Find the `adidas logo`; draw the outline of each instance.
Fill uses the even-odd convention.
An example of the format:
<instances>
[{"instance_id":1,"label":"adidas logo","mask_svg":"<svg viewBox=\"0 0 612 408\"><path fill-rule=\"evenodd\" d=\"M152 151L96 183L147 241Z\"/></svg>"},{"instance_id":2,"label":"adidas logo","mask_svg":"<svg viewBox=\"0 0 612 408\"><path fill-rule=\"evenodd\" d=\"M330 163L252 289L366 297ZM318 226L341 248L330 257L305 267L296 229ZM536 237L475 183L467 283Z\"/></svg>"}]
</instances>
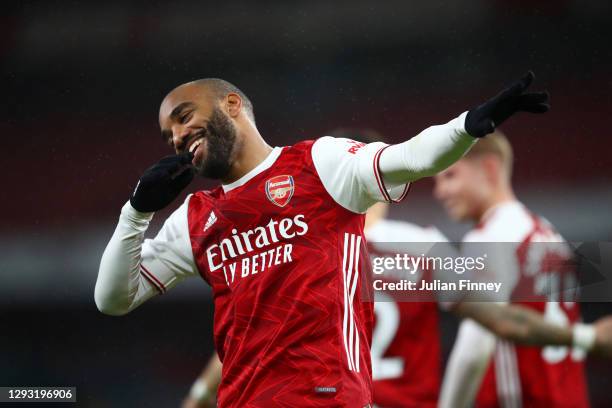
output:
<instances>
[{"instance_id":1,"label":"adidas logo","mask_svg":"<svg viewBox=\"0 0 612 408\"><path fill-rule=\"evenodd\" d=\"M211 212L206 222L203 230L206 231L217 221L217 217L213 210Z\"/></svg>"}]
</instances>

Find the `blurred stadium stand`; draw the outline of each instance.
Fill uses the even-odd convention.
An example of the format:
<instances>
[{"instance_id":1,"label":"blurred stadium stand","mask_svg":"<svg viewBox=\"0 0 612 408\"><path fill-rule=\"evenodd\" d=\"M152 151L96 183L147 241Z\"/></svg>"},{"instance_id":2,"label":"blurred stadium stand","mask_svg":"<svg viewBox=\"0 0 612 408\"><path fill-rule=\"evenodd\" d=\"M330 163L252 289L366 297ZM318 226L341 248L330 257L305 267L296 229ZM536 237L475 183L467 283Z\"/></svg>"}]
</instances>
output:
<instances>
[{"instance_id":1,"label":"blurred stadium stand","mask_svg":"<svg viewBox=\"0 0 612 408\"><path fill-rule=\"evenodd\" d=\"M199 281L180 288L125 318L101 317L92 301L98 262L121 208L143 170L170 151L158 135L157 110L162 97L177 84L201 77L221 77L235 83L253 99L259 130L273 145L286 145L343 126L375 128L395 142L405 140L429 125L445 122L481 100L530 67L538 74L537 87L551 91L553 110L545 117L514 119L504 129L512 141L516 152L515 182L519 196L528 206L551 220L570 241L612 241L612 153L608 118L612 109L612 51L612 4L608 1L386 1L267 1L222 3L195 1L156 2L134 1L77 2L27 1L5 6L0 17L0 64L3 80L0 132L4 136L0 230L0 317L8 336L1 336L0 385L78 385L80 406L142 406L157 400L160 406L175 406L211 351L211 308L206 285ZM417 182L405 203L392 210L392 217L438 226L453 239L459 239L468 226L451 224L431 197L431 181ZM594 406L611 406L612 371L608 363L590 361L589 377ZM611 310L610 304L585 305L588 320ZM170 210L156 215L154 231ZM198 181L189 190L210 186L210 182ZM452 336L450 319L444 329Z\"/></svg>"}]
</instances>

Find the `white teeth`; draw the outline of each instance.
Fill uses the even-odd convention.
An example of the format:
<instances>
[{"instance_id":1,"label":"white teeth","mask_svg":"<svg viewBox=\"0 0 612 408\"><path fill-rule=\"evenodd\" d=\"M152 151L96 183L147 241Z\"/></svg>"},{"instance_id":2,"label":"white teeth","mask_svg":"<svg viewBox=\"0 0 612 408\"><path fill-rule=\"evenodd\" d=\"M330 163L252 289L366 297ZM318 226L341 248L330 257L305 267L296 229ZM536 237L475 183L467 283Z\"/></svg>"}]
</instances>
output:
<instances>
[{"instance_id":1,"label":"white teeth","mask_svg":"<svg viewBox=\"0 0 612 408\"><path fill-rule=\"evenodd\" d=\"M204 138L201 138L193 142L189 148L189 152L193 153L198 146L203 143Z\"/></svg>"}]
</instances>

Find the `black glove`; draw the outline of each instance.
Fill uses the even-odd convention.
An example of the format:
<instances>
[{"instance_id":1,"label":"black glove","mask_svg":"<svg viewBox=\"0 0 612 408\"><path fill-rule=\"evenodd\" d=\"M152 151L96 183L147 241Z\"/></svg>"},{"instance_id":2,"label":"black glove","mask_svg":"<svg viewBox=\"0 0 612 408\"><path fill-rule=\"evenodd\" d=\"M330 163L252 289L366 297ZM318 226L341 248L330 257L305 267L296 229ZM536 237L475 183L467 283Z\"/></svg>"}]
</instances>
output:
<instances>
[{"instance_id":1,"label":"black glove","mask_svg":"<svg viewBox=\"0 0 612 408\"><path fill-rule=\"evenodd\" d=\"M548 92L524 93L535 77L533 71L529 71L525 76L508 87L491 99L468 112L465 123L465 129L471 136L480 138L485 136L490 133L504 121L517 112L522 111L533 113L542 113L546 112L550 109L549 100L549 96Z\"/></svg>"},{"instance_id":2,"label":"black glove","mask_svg":"<svg viewBox=\"0 0 612 408\"><path fill-rule=\"evenodd\" d=\"M167 156L162 159L157 163L146 170L141 177L130 199L130 202L133 208L140 212L152 212L157 211L165 207L172 202L187 185L193 180L194 174L194 170L191 165L191 161L193 157L193 153L183 153L183 154Z\"/></svg>"}]
</instances>

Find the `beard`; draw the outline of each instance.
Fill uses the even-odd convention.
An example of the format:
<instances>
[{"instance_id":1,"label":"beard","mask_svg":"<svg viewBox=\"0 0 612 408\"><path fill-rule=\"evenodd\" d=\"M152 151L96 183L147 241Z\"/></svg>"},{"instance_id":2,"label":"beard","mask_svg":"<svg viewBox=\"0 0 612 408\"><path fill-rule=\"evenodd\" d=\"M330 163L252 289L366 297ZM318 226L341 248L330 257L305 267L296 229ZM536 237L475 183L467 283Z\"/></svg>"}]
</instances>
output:
<instances>
[{"instance_id":1,"label":"beard","mask_svg":"<svg viewBox=\"0 0 612 408\"><path fill-rule=\"evenodd\" d=\"M206 128L205 138L207 147L207 152L203 163L195 168L198 175L209 178L216 179L224 179L228 175L232 165L237 136L237 131L230 119L217 107L215 107Z\"/></svg>"}]
</instances>

